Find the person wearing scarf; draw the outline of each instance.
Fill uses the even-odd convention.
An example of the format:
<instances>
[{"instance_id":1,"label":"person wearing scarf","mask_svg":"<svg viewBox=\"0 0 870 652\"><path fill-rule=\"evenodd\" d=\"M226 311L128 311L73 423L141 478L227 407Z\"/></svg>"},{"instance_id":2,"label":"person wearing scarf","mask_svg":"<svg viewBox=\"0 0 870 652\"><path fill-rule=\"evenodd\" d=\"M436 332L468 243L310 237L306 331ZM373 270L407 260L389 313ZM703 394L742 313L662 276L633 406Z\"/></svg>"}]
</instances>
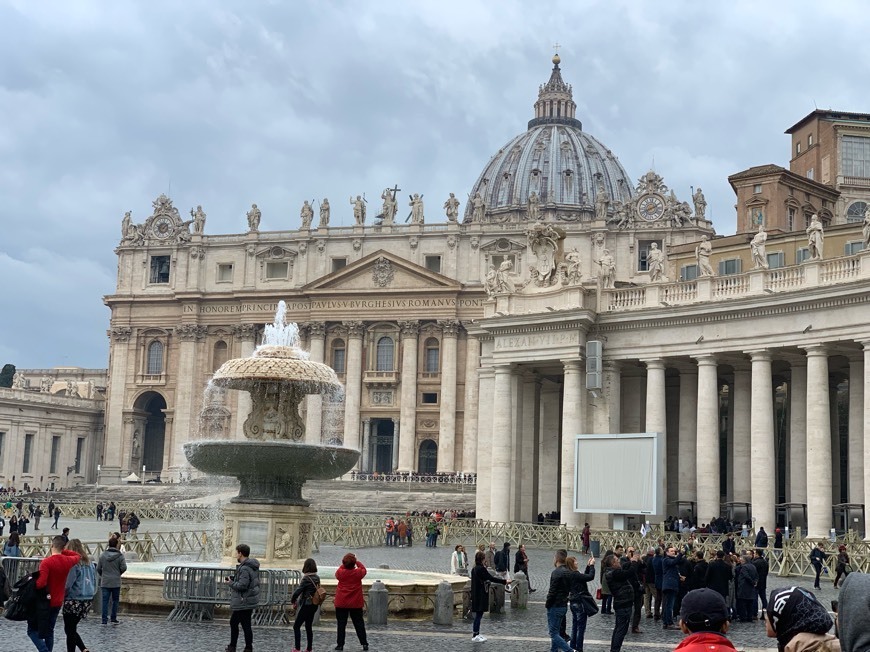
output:
<instances>
[{"instance_id":1,"label":"person wearing scarf","mask_svg":"<svg viewBox=\"0 0 870 652\"><path fill-rule=\"evenodd\" d=\"M839 639L827 633L833 626L833 620L825 608L818 600L814 594L800 587L792 586L771 591L766 612L767 637L777 638L779 652L841 652Z\"/></svg>"}]
</instances>

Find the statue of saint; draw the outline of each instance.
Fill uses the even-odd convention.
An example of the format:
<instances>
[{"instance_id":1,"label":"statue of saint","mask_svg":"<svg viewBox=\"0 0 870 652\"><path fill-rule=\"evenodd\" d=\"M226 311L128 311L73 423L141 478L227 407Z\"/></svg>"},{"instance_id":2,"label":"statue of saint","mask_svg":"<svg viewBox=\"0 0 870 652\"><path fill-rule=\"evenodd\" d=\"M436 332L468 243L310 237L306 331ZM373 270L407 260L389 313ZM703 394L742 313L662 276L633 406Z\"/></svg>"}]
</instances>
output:
<instances>
[{"instance_id":1,"label":"statue of saint","mask_svg":"<svg viewBox=\"0 0 870 652\"><path fill-rule=\"evenodd\" d=\"M422 196L416 193L410 198L409 206L411 207L410 221L414 224L424 224L424 206Z\"/></svg>"},{"instance_id":2,"label":"statue of saint","mask_svg":"<svg viewBox=\"0 0 870 652\"><path fill-rule=\"evenodd\" d=\"M484 283L484 287L486 291L489 298L493 296L497 290L497 286L496 281L497 273L494 265L489 265L489 267L485 279Z\"/></svg>"},{"instance_id":3,"label":"statue of saint","mask_svg":"<svg viewBox=\"0 0 870 652\"><path fill-rule=\"evenodd\" d=\"M140 458L140 449L141 447L139 437L139 430L135 430L132 441L132 459L137 460Z\"/></svg>"},{"instance_id":4,"label":"statue of saint","mask_svg":"<svg viewBox=\"0 0 870 652\"><path fill-rule=\"evenodd\" d=\"M759 224L758 231L751 240L750 247L752 257L754 265L754 269L768 269L769 265L766 256L766 246L767 234L764 228L763 224Z\"/></svg>"},{"instance_id":5,"label":"statue of saint","mask_svg":"<svg viewBox=\"0 0 870 652\"><path fill-rule=\"evenodd\" d=\"M26 378L23 373L16 371L13 376L13 380L12 387L19 389L26 389L27 385Z\"/></svg>"},{"instance_id":6,"label":"statue of saint","mask_svg":"<svg viewBox=\"0 0 870 652\"><path fill-rule=\"evenodd\" d=\"M659 249L657 243L653 242L647 256L649 276L651 282L658 282L663 279L665 262L665 257L663 251Z\"/></svg>"},{"instance_id":7,"label":"statue of saint","mask_svg":"<svg viewBox=\"0 0 870 652\"><path fill-rule=\"evenodd\" d=\"M866 209L865 208L864 217L862 231L865 249L870 249L870 205L869 203Z\"/></svg>"},{"instance_id":8,"label":"statue of saint","mask_svg":"<svg viewBox=\"0 0 870 652\"><path fill-rule=\"evenodd\" d=\"M53 384L52 378L46 375L41 378L40 385L40 393L51 393L51 388Z\"/></svg>"},{"instance_id":9,"label":"statue of saint","mask_svg":"<svg viewBox=\"0 0 870 652\"><path fill-rule=\"evenodd\" d=\"M611 199L603 183L599 182L596 193L595 202L595 219L597 220L606 221L607 217L607 212Z\"/></svg>"},{"instance_id":10,"label":"statue of saint","mask_svg":"<svg viewBox=\"0 0 870 652\"><path fill-rule=\"evenodd\" d=\"M808 247L811 260L823 259L824 235L824 231L823 226L817 214L813 213L810 224L806 230L808 241Z\"/></svg>"},{"instance_id":11,"label":"statue of saint","mask_svg":"<svg viewBox=\"0 0 870 652\"><path fill-rule=\"evenodd\" d=\"M357 195L355 200L352 196L350 199L350 203L353 207L353 213L356 225L361 225L365 224L366 212L365 200L359 195Z\"/></svg>"},{"instance_id":12,"label":"statue of saint","mask_svg":"<svg viewBox=\"0 0 870 652\"><path fill-rule=\"evenodd\" d=\"M535 262L532 267L536 276L536 284L541 287L550 285L553 280L556 269L555 257L559 242L563 236L551 225L540 222L536 222L527 232L528 248L535 254Z\"/></svg>"},{"instance_id":13,"label":"statue of saint","mask_svg":"<svg viewBox=\"0 0 870 652\"><path fill-rule=\"evenodd\" d=\"M534 191L532 191L528 199L528 219L531 221L539 221L539 199L537 193Z\"/></svg>"},{"instance_id":14,"label":"statue of saint","mask_svg":"<svg viewBox=\"0 0 870 652\"><path fill-rule=\"evenodd\" d=\"M383 201L382 210L382 225L393 225L397 209L397 202L392 192L389 188L384 190L381 196Z\"/></svg>"},{"instance_id":15,"label":"statue of saint","mask_svg":"<svg viewBox=\"0 0 870 652\"><path fill-rule=\"evenodd\" d=\"M132 211L127 211L124 215L121 228L122 232L122 240L127 240L130 236L130 232L132 221Z\"/></svg>"},{"instance_id":16,"label":"statue of saint","mask_svg":"<svg viewBox=\"0 0 870 652\"><path fill-rule=\"evenodd\" d=\"M509 259L505 259L500 265L496 274L496 291L503 293L511 293L515 292L515 284L512 276L513 262Z\"/></svg>"},{"instance_id":17,"label":"statue of saint","mask_svg":"<svg viewBox=\"0 0 870 652\"><path fill-rule=\"evenodd\" d=\"M69 379L66 384L66 396L73 397L79 397L79 393L76 381Z\"/></svg>"},{"instance_id":18,"label":"statue of saint","mask_svg":"<svg viewBox=\"0 0 870 652\"><path fill-rule=\"evenodd\" d=\"M484 200L477 191L472 199L472 222L483 223L485 208Z\"/></svg>"},{"instance_id":19,"label":"statue of saint","mask_svg":"<svg viewBox=\"0 0 870 652\"><path fill-rule=\"evenodd\" d=\"M695 212L695 217L698 219L705 219L705 214L707 203L701 188L699 187L692 196Z\"/></svg>"},{"instance_id":20,"label":"statue of saint","mask_svg":"<svg viewBox=\"0 0 870 652\"><path fill-rule=\"evenodd\" d=\"M565 257L567 264L567 281L569 285L579 285L581 281L581 259L580 254L576 247L567 253Z\"/></svg>"},{"instance_id":21,"label":"statue of saint","mask_svg":"<svg viewBox=\"0 0 870 652\"><path fill-rule=\"evenodd\" d=\"M201 206L198 204L195 210L191 209L190 213L193 218L193 234L203 234L206 221L206 215Z\"/></svg>"},{"instance_id":22,"label":"statue of saint","mask_svg":"<svg viewBox=\"0 0 870 652\"><path fill-rule=\"evenodd\" d=\"M453 193L451 192L449 197L443 206L446 212L446 215L449 222L458 222L458 210L460 203Z\"/></svg>"},{"instance_id":23,"label":"statue of saint","mask_svg":"<svg viewBox=\"0 0 870 652\"><path fill-rule=\"evenodd\" d=\"M695 251L698 268L698 275L704 277L715 275L709 260L712 253L712 245L706 235L703 235L700 242Z\"/></svg>"},{"instance_id":24,"label":"statue of saint","mask_svg":"<svg viewBox=\"0 0 870 652\"><path fill-rule=\"evenodd\" d=\"M251 209L246 213L249 228L249 232L258 232L261 219L261 212L258 208L256 204L252 204Z\"/></svg>"},{"instance_id":25,"label":"statue of saint","mask_svg":"<svg viewBox=\"0 0 870 652\"><path fill-rule=\"evenodd\" d=\"M313 210L308 200L305 200L300 212L301 222L301 230L309 230L311 226L313 219Z\"/></svg>"},{"instance_id":26,"label":"statue of saint","mask_svg":"<svg viewBox=\"0 0 870 652\"><path fill-rule=\"evenodd\" d=\"M319 223L318 228L320 228L328 226L330 217L330 206L327 198L324 198L320 205L319 212L319 216L320 220Z\"/></svg>"},{"instance_id":27,"label":"statue of saint","mask_svg":"<svg viewBox=\"0 0 870 652\"><path fill-rule=\"evenodd\" d=\"M597 262L600 267L600 277L602 288L613 288L615 284L615 272L616 266L613 257L606 248Z\"/></svg>"}]
</instances>

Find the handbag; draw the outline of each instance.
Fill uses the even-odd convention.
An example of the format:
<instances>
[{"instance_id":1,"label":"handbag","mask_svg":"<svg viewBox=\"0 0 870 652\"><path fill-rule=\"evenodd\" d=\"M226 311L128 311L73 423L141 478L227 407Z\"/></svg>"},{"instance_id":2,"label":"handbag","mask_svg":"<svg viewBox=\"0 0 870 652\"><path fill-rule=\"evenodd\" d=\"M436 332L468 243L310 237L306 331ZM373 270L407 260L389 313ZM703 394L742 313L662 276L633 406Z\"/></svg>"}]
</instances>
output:
<instances>
[{"instance_id":1,"label":"handbag","mask_svg":"<svg viewBox=\"0 0 870 652\"><path fill-rule=\"evenodd\" d=\"M602 598L602 591L600 587L596 590L595 600L601 600Z\"/></svg>"},{"instance_id":2,"label":"handbag","mask_svg":"<svg viewBox=\"0 0 870 652\"><path fill-rule=\"evenodd\" d=\"M599 613L599 608L596 602L591 595L587 594L582 594L580 602L587 617L591 617Z\"/></svg>"}]
</instances>

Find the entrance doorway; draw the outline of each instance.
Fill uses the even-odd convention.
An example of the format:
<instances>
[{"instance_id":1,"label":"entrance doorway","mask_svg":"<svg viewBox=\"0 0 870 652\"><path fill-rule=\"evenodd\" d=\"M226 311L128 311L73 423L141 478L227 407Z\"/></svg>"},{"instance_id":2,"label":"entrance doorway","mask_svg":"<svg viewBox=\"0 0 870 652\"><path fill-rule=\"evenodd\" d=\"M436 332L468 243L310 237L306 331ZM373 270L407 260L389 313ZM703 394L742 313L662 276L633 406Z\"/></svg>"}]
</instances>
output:
<instances>
[{"instance_id":1,"label":"entrance doorway","mask_svg":"<svg viewBox=\"0 0 870 652\"><path fill-rule=\"evenodd\" d=\"M394 423L392 419L376 419L373 424L372 449L372 467L371 471L381 473L391 473L393 470L394 430Z\"/></svg>"},{"instance_id":2,"label":"entrance doorway","mask_svg":"<svg viewBox=\"0 0 870 652\"><path fill-rule=\"evenodd\" d=\"M146 413L146 417L142 449L142 456L140 466L145 466L148 473L161 474L164 457L165 429L165 416L164 411L167 405L163 396L155 392L150 392L141 396L137 401L136 408ZM138 474L141 473L141 468L132 470Z\"/></svg>"},{"instance_id":3,"label":"entrance doorway","mask_svg":"<svg viewBox=\"0 0 870 652\"><path fill-rule=\"evenodd\" d=\"M437 445L435 441L428 439L421 442L419 449L417 471L421 474L432 474L436 473L437 467Z\"/></svg>"}]
</instances>

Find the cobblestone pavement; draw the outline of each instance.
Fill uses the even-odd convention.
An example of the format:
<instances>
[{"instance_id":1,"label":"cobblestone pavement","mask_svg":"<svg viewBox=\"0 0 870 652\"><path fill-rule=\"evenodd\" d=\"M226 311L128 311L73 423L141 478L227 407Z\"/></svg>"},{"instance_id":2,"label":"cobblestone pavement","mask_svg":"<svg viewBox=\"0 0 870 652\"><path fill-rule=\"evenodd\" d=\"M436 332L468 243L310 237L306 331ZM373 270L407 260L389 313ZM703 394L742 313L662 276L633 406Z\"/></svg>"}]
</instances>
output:
<instances>
[{"instance_id":1,"label":"cobblestone pavement","mask_svg":"<svg viewBox=\"0 0 870 652\"><path fill-rule=\"evenodd\" d=\"M414 649L524 652L549 651L544 602L552 560L552 551L529 549L531 584L538 590L531 595L529 609L512 611L508 605L506 614L484 616L481 632L490 639L485 643L472 643L470 639L470 622L457 617L452 627L438 627L427 621L391 620L387 627L369 627L370 650L386 652L407 652ZM224 650L229 638L228 621L194 624L169 623L160 618L121 615L122 623L117 627L103 626L92 615L79 626L83 639L91 651L134 652L157 650L169 652L203 652ZM390 568L444 573L448 570L452 545L427 548L423 544L407 548L369 548L354 551L370 569L387 564ZM672 650L682 638L681 632L664 631L651 619L641 618L641 635L629 634L622 648L625 652L644 652ZM730 637L741 651L775 650L775 642L765 636L763 623L734 624ZM256 628L254 649L258 652L285 652L292 649L292 629L285 627ZM593 652L608 650L614 617L600 614L589 620L584 649ZM0 652L23 652L34 648L26 636L24 624L4 621L0 625ZM332 650L335 645L334 621L324 619L315 629L314 650ZM314 557L322 566L335 566L348 549L324 545ZM802 578L782 578L770 576L767 589L796 584L811 588L812 580ZM826 606L837 595L828 578L816 593ZM351 652L361 649L349 624L348 639L345 649ZM64 639L62 624L57 626L55 650L63 649ZM163 530L163 523L154 527Z\"/></svg>"}]
</instances>

